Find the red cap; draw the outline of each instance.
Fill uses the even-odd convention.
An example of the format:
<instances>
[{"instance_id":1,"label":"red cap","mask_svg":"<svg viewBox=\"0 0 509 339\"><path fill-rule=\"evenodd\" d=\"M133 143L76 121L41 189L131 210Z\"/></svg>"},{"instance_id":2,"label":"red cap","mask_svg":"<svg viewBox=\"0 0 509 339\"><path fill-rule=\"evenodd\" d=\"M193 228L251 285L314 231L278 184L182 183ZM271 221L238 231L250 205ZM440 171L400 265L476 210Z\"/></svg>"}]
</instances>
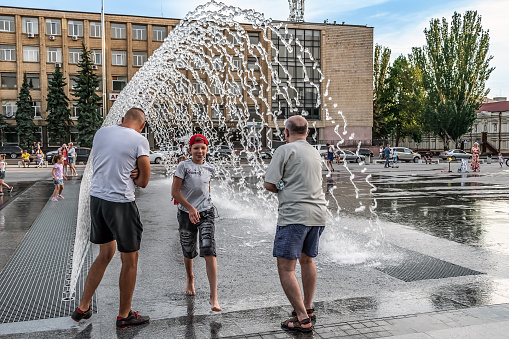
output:
<instances>
[{"instance_id":1,"label":"red cap","mask_svg":"<svg viewBox=\"0 0 509 339\"><path fill-rule=\"evenodd\" d=\"M204 136L201 134L196 134L192 136L189 141L189 145L190 147L194 144L203 143L207 145L208 145L208 141L205 136ZM202 138L203 140L196 141L196 138Z\"/></svg>"}]
</instances>

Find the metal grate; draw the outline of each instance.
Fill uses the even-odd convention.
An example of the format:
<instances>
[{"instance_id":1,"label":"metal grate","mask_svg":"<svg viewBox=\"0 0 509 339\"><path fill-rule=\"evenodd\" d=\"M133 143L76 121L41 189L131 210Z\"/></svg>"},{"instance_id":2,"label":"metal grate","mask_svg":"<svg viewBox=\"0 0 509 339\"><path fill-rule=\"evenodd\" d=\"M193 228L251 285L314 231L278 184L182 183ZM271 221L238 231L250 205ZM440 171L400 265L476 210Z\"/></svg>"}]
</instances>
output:
<instances>
[{"instance_id":1,"label":"metal grate","mask_svg":"<svg viewBox=\"0 0 509 339\"><path fill-rule=\"evenodd\" d=\"M479 275L484 273L464 267L410 250L399 248L405 257L401 261L396 264L387 264L376 267L376 269L391 276L404 281L409 282L421 280L438 279L471 275Z\"/></svg>"},{"instance_id":2,"label":"metal grate","mask_svg":"<svg viewBox=\"0 0 509 339\"><path fill-rule=\"evenodd\" d=\"M63 301L64 293L68 288L69 280L77 213L77 204L80 186L78 182L68 182L62 194L67 198L56 202L49 200L16 250L0 275L0 323L16 322L69 316L78 304L78 300ZM81 295L87 271L94 260L90 251L84 264L77 286L77 295ZM96 311L96 296L92 301L92 309Z\"/></svg>"}]
</instances>

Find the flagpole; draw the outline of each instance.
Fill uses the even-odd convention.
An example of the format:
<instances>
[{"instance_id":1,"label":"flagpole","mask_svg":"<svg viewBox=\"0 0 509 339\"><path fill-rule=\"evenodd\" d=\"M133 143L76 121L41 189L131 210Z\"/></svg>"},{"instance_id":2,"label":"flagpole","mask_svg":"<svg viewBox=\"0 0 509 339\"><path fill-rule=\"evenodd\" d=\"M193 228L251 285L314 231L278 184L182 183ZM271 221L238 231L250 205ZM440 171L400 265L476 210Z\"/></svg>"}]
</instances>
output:
<instances>
[{"instance_id":1,"label":"flagpole","mask_svg":"<svg viewBox=\"0 0 509 339\"><path fill-rule=\"evenodd\" d=\"M105 29L104 6L104 0L102 0L101 16L102 50L102 91L103 119L105 119L107 113L106 92L106 69L105 40L106 42L105 35Z\"/></svg>"}]
</instances>

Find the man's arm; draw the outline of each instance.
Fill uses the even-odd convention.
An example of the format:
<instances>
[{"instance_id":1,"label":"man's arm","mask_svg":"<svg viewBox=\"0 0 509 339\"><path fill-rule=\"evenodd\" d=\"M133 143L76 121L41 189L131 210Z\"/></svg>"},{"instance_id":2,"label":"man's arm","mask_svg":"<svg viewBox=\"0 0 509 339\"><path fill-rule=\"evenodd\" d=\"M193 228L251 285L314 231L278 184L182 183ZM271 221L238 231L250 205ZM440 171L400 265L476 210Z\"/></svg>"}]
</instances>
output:
<instances>
[{"instance_id":1,"label":"man's arm","mask_svg":"<svg viewBox=\"0 0 509 339\"><path fill-rule=\"evenodd\" d=\"M265 181L264 184L264 188L269 191L274 193L278 193L278 188L277 190L276 185Z\"/></svg>"},{"instance_id":2,"label":"man's arm","mask_svg":"<svg viewBox=\"0 0 509 339\"><path fill-rule=\"evenodd\" d=\"M150 166L149 157L144 155L137 158L137 160L138 176L134 179L134 183L138 186L144 188L147 186L150 178Z\"/></svg>"}]
</instances>

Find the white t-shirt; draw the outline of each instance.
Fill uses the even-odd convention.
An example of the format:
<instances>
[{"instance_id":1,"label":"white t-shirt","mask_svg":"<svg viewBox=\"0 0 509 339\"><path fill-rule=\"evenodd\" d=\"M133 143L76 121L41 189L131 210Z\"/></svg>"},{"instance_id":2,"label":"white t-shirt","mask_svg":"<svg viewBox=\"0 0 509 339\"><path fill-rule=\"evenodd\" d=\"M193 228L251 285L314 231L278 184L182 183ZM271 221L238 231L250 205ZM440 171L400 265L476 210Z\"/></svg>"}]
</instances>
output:
<instances>
[{"instance_id":1,"label":"white t-shirt","mask_svg":"<svg viewBox=\"0 0 509 339\"><path fill-rule=\"evenodd\" d=\"M205 211L213 207L209 190L209 186L211 179L214 175L215 169L213 165L206 162L202 164L195 164L192 160L188 159L179 163L176 170L175 176L184 180L180 190L185 199L199 212ZM180 204L178 204L178 208L184 212L188 212L187 209Z\"/></svg>"},{"instance_id":2,"label":"white t-shirt","mask_svg":"<svg viewBox=\"0 0 509 339\"><path fill-rule=\"evenodd\" d=\"M139 156L149 156L149 145L148 140L139 133L133 129L115 125L113 126L103 127L96 132L93 142L92 154L93 164L93 172L90 195L105 200L113 202L130 202L135 200L135 185L133 179L130 178L131 173L137 166L137 160Z\"/></svg>"},{"instance_id":3,"label":"white t-shirt","mask_svg":"<svg viewBox=\"0 0 509 339\"><path fill-rule=\"evenodd\" d=\"M284 184L284 188L278 191L278 199L279 203L278 216L278 226L285 226L291 224L302 224L306 226L325 226L326 218L326 205L325 196L322 189L322 161L319 152L305 140L298 140L278 147L275 152L265 175L265 181L277 185L281 179Z\"/></svg>"},{"instance_id":4,"label":"white t-shirt","mask_svg":"<svg viewBox=\"0 0 509 339\"><path fill-rule=\"evenodd\" d=\"M4 164L3 165L2 167L1 165L0 172L5 172L6 163L3 161L1 161L0 164Z\"/></svg>"}]
</instances>

